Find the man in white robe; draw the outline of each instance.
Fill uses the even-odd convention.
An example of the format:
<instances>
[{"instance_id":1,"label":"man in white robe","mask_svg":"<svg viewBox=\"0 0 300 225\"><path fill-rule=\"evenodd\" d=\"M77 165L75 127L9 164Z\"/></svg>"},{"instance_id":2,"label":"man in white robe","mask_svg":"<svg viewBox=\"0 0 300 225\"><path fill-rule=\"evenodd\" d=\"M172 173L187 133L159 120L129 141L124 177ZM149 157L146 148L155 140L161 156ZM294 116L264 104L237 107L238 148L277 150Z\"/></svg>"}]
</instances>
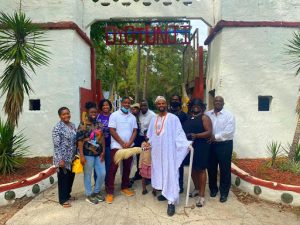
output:
<instances>
[{"instance_id":1,"label":"man in white robe","mask_svg":"<svg viewBox=\"0 0 300 225\"><path fill-rule=\"evenodd\" d=\"M168 201L168 205L167 214L172 217L175 213L175 203L179 203L179 168L182 162L188 153L188 147L190 143L187 139L180 122L177 116L167 112L167 105L166 100L163 96L158 96L155 102L156 106L160 113L151 119L147 134L151 148L152 167L151 172L151 182L154 189L162 190L162 194Z\"/></svg>"}]
</instances>

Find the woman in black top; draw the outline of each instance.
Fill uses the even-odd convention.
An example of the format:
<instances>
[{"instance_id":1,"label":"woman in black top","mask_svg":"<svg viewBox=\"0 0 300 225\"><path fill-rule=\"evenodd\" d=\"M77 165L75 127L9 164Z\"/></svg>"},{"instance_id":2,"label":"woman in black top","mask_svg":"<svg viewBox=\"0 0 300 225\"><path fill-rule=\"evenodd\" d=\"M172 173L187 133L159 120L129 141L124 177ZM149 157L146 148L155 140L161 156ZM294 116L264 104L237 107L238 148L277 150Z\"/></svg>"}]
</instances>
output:
<instances>
[{"instance_id":1,"label":"woman in black top","mask_svg":"<svg viewBox=\"0 0 300 225\"><path fill-rule=\"evenodd\" d=\"M205 201L204 196L207 176L206 174L206 170L208 166L208 162L210 146L208 142L207 138L211 137L212 131L212 124L210 118L204 114L206 107L201 99L196 98L191 101L189 106L191 115L188 118L183 125L183 128L186 134L188 139L193 141L194 153L192 168L192 178L195 185L195 190L190 194L192 198L193 196L199 195L196 205L199 207L203 207Z\"/></svg>"}]
</instances>

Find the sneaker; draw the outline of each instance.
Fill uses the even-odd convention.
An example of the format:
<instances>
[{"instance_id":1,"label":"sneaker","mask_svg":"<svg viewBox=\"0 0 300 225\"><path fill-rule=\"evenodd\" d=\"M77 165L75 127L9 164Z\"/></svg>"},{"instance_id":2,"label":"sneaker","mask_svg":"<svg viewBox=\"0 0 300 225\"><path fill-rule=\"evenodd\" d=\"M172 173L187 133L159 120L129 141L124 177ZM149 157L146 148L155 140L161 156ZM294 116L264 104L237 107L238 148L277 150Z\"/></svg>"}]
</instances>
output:
<instances>
[{"instance_id":1,"label":"sneaker","mask_svg":"<svg viewBox=\"0 0 300 225\"><path fill-rule=\"evenodd\" d=\"M190 194L189 192L189 197L193 197L191 198L198 196L199 194L199 190L194 189Z\"/></svg>"},{"instance_id":2,"label":"sneaker","mask_svg":"<svg viewBox=\"0 0 300 225\"><path fill-rule=\"evenodd\" d=\"M111 204L112 204L114 197L112 194L107 194L105 199L106 203Z\"/></svg>"},{"instance_id":3,"label":"sneaker","mask_svg":"<svg viewBox=\"0 0 300 225\"><path fill-rule=\"evenodd\" d=\"M205 198L203 197L198 197L196 204L197 207L203 207L205 202Z\"/></svg>"},{"instance_id":4,"label":"sneaker","mask_svg":"<svg viewBox=\"0 0 300 225\"><path fill-rule=\"evenodd\" d=\"M128 188L126 189L122 189L121 191L125 196L130 197L135 195L135 193L129 189Z\"/></svg>"},{"instance_id":5,"label":"sneaker","mask_svg":"<svg viewBox=\"0 0 300 225\"><path fill-rule=\"evenodd\" d=\"M98 204L99 201L98 201L96 197L91 196L87 196L86 199L87 202L91 204L95 204L93 205Z\"/></svg>"},{"instance_id":6,"label":"sneaker","mask_svg":"<svg viewBox=\"0 0 300 225\"><path fill-rule=\"evenodd\" d=\"M103 202L105 200L104 196L100 193L95 193L95 197L99 202Z\"/></svg>"}]
</instances>

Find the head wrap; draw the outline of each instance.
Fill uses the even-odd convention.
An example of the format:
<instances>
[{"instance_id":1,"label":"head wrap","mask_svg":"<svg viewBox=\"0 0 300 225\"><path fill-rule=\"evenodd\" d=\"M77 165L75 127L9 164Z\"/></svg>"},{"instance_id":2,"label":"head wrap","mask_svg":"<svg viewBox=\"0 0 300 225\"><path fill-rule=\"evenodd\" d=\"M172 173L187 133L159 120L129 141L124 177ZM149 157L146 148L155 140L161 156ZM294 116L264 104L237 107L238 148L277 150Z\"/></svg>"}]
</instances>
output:
<instances>
[{"instance_id":1,"label":"head wrap","mask_svg":"<svg viewBox=\"0 0 300 225\"><path fill-rule=\"evenodd\" d=\"M164 96L157 96L156 100L155 101L156 104L158 101L162 101L161 100L166 102L166 100Z\"/></svg>"}]
</instances>

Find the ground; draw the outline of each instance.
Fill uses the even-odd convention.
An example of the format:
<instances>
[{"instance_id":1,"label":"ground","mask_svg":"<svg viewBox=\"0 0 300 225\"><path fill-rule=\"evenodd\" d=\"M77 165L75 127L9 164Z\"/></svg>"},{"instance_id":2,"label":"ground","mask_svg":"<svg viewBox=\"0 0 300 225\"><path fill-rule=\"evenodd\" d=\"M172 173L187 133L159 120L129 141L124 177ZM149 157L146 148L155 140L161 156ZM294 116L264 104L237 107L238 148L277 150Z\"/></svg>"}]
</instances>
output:
<instances>
[{"instance_id":1,"label":"ground","mask_svg":"<svg viewBox=\"0 0 300 225\"><path fill-rule=\"evenodd\" d=\"M103 202L96 205L91 205L85 201L83 183L83 174L76 176L72 194L79 199L73 203L71 208L65 209L57 203L57 187L56 185L39 195L7 221L6 225L39 225L66 224L70 225L74 224L126 224L130 225L139 224L170 224L174 225L181 224L214 225L281 225L300 225L300 220L294 212L279 205L266 203L258 200L245 201L245 195L236 189L231 189L235 192L230 192L229 201L224 204L220 203L218 198L213 198L207 197L207 203L204 208L187 209L188 216L184 214L183 208L185 200L185 194L181 195L180 205L176 207L177 212L175 216L171 217L167 216L166 212L167 202L158 202L150 193L145 196L141 195L141 185L140 181L135 183L134 188L137 194L133 197L126 197L120 194L119 190L120 178L117 177L115 200L111 206ZM196 200L190 199L189 203L194 204ZM206 196L210 196L207 190Z\"/></svg>"}]
</instances>

